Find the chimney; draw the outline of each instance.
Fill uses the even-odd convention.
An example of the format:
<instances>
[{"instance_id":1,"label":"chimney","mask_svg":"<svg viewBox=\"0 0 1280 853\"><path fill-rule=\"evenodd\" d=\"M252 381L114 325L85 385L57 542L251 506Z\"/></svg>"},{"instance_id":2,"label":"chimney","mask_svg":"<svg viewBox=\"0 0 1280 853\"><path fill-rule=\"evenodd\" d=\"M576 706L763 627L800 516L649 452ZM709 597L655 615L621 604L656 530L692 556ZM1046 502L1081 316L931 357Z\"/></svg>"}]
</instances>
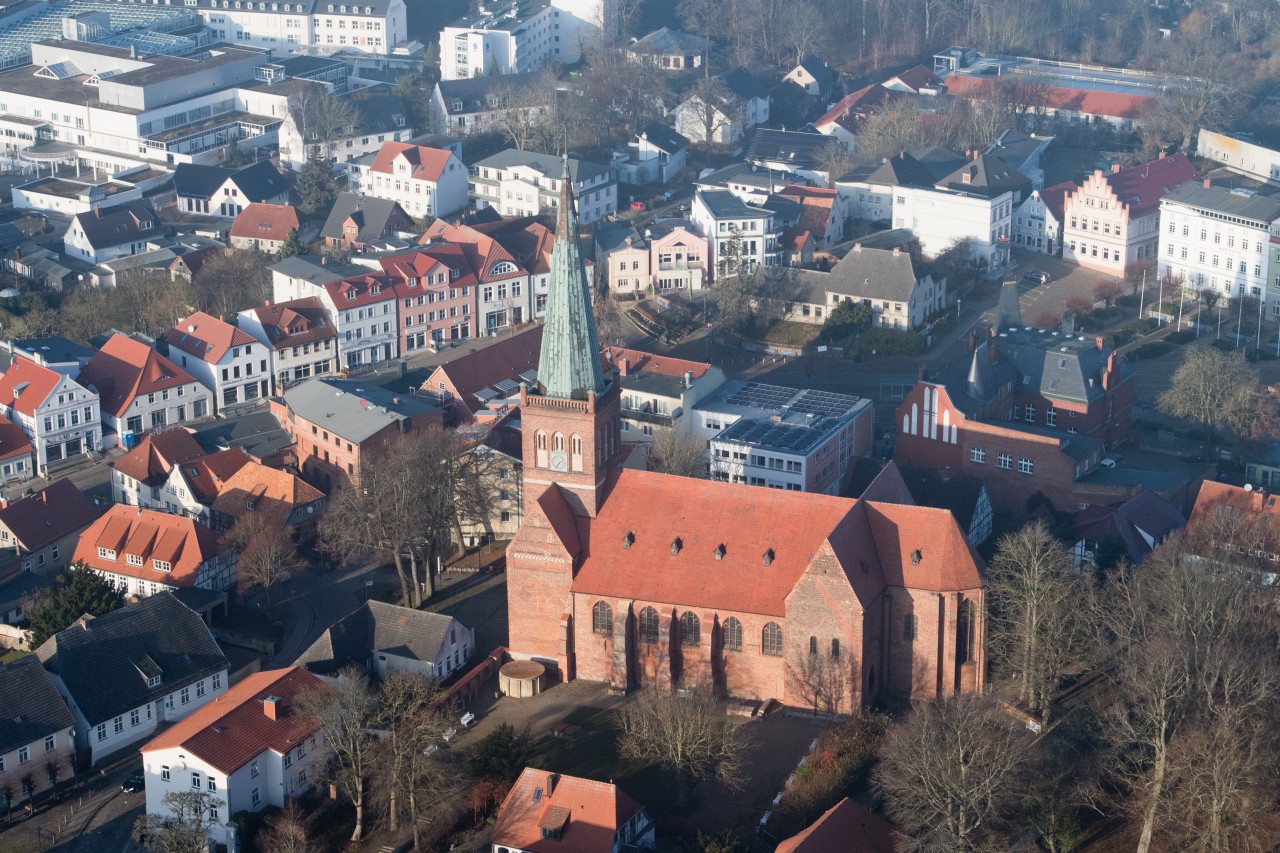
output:
<instances>
[{"instance_id":1,"label":"chimney","mask_svg":"<svg viewBox=\"0 0 1280 853\"><path fill-rule=\"evenodd\" d=\"M1210 178L1207 177L1203 179L1203 187L1207 189L1212 187L1212 183Z\"/></svg>"},{"instance_id":2,"label":"chimney","mask_svg":"<svg viewBox=\"0 0 1280 853\"><path fill-rule=\"evenodd\" d=\"M1158 156L1158 159L1162 160L1165 159L1165 152L1161 151Z\"/></svg>"},{"instance_id":3,"label":"chimney","mask_svg":"<svg viewBox=\"0 0 1280 853\"><path fill-rule=\"evenodd\" d=\"M322 266L328 265L327 264L327 256L322 256L320 261Z\"/></svg>"},{"instance_id":4,"label":"chimney","mask_svg":"<svg viewBox=\"0 0 1280 853\"><path fill-rule=\"evenodd\" d=\"M989 362L996 365L998 352L994 341L988 343Z\"/></svg>"},{"instance_id":5,"label":"chimney","mask_svg":"<svg viewBox=\"0 0 1280 853\"><path fill-rule=\"evenodd\" d=\"M546 778L545 787L545 796L550 797L553 795L555 789L557 778L556 774L552 773L548 773Z\"/></svg>"},{"instance_id":6,"label":"chimney","mask_svg":"<svg viewBox=\"0 0 1280 853\"><path fill-rule=\"evenodd\" d=\"M972 352L976 349L977 343L977 329L971 329L968 338L968 351Z\"/></svg>"},{"instance_id":7,"label":"chimney","mask_svg":"<svg viewBox=\"0 0 1280 853\"><path fill-rule=\"evenodd\" d=\"M263 307L270 307L272 303L270 299L266 299L263 303Z\"/></svg>"},{"instance_id":8,"label":"chimney","mask_svg":"<svg viewBox=\"0 0 1280 853\"><path fill-rule=\"evenodd\" d=\"M1121 165L1115 162L1112 166L1111 170L1113 174L1121 171Z\"/></svg>"},{"instance_id":9,"label":"chimney","mask_svg":"<svg viewBox=\"0 0 1280 853\"><path fill-rule=\"evenodd\" d=\"M265 716L274 721L279 720L282 709L280 706L281 702L281 698L275 695L266 697L263 701L263 708Z\"/></svg>"},{"instance_id":10,"label":"chimney","mask_svg":"<svg viewBox=\"0 0 1280 853\"><path fill-rule=\"evenodd\" d=\"M862 252L862 244L859 242L854 244L853 251L856 252Z\"/></svg>"},{"instance_id":11,"label":"chimney","mask_svg":"<svg viewBox=\"0 0 1280 853\"><path fill-rule=\"evenodd\" d=\"M46 504L48 503L47 498L47 490L42 490L40 493L41 502Z\"/></svg>"},{"instance_id":12,"label":"chimney","mask_svg":"<svg viewBox=\"0 0 1280 853\"><path fill-rule=\"evenodd\" d=\"M620 360L619 372L621 376L626 376L630 375L630 358L625 357Z\"/></svg>"},{"instance_id":13,"label":"chimney","mask_svg":"<svg viewBox=\"0 0 1280 853\"><path fill-rule=\"evenodd\" d=\"M926 377L926 371L924 363L918 365L917 376L917 381L924 381Z\"/></svg>"},{"instance_id":14,"label":"chimney","mask_svg":"<svg viewBox=\"0 0 1280 853\"><path fill-rule=\"evenodd\" d=\"M100 219L101 217L101 208L94 208L94 217Z\"/></svg>"},{"instance_id":15,"label":"chimney","mask_svg":"<svg viewBox=\"0 0 1280 853\"><path fill-rule=\"evenodd\" d=\"M900 247L895 246L892 251L894 258L899 257L901 253Z\"/></svg>"},{"instance_id":16,"label":"chimney","mask_svg":"<svg viewBox=\"0 0 1280 853\"><path fill-rule=\"evenodd\" d=\"M691 387L693 382L693 371L684 371L684 386L686 389Z\"/></svg>"},{"instance_id":17,"label":"chimney","mask_svg":"<svg viewBox=\"0 0 1280 853\"><path fill-rule=\"evenodd\" d=\"M8 500L0 497L0 509L5 509L8 505Z\"/></svg>"}]
</instances>

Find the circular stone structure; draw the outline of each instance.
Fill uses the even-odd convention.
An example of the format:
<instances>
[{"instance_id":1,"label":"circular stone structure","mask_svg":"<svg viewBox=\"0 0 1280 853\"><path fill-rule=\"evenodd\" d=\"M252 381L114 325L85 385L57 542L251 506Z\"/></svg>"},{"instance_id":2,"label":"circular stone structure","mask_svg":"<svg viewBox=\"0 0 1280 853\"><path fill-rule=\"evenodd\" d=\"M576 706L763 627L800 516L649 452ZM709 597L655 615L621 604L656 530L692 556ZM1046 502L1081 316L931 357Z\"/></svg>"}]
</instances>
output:
<instances>
[{"instance_id":1,"label":"circular stone structure","mask_svg":"<svg viewBox=\"0 0 1280 853\"><path fill-rule=\"evenodd\" d=\"M545 687L546 669L543 664L530 660L518 660L505 663L499 671L499 688L504 695L519 698L531 697L540 694Z\"/></svg>"}]
</instances>

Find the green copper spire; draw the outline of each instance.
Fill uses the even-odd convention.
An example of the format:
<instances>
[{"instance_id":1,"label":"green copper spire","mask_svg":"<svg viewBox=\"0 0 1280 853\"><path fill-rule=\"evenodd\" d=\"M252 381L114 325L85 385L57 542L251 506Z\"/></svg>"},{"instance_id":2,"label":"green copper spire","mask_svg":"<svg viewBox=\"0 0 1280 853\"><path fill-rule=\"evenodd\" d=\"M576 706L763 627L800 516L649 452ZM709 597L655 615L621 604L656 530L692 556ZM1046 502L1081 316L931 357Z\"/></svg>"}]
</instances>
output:
<instances>
[{"instance_id":1,"label":"green copper spire","mask_svg":"<svg viewBox=\"0 0 1280 853\"><path fill-rule=\"evenodd\" d=\"M551 271L538 371L538 380L546 396L566 399L584 396L588 393L602 394L606 388L601 362L601 352L593 316L590 288L581 257L568 159L565 155L557 228L551 261Z\"/></svg>"}]
</instances>

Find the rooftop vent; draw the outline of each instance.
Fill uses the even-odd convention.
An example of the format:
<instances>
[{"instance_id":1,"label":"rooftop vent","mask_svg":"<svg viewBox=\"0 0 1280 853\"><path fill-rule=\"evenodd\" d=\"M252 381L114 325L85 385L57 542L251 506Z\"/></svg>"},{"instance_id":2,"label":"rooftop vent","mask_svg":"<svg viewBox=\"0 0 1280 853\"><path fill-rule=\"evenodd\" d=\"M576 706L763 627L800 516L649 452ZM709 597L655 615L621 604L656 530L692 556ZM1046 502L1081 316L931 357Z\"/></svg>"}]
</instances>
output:
<instances>
[{"instance_id":1,"label":"rooftop vent","mask_svg":"<svg viewBox=\"0 0 1280 853\"><path fill-rule=\"evenodd\" d=\"M922 559L922 555L921 550L917 549L912 552L911 559L912 565L919 565Z\"/></svg>"},{"instance_id":2,"label":"rooftop vent","mask_svg":"<svg viewBox=\"0 0 1280 853\"><path fill-rule=\"evenodd\" d=\"M767 567L771 565L775 557L775 553L773 549L769 547L762 556L762 564Z\"/></svg>"},{"instance_id":3,"label":"rooftop vent","mask_svg":"<svg viewBox=\"0 0 1280 853\"><path fill-rule=\"evenodd\" d=\"M671 546L671 551L672 555L678 555L683 547L682 539L679 536L673 539Z\"/></svg>"},{"instance_id":4,"label":"rooftop vent","mask_svg":"<svg viewBox=\"0 0 1280 853\"><path fill-rule=\"evenodd\" d=\"M635 536L633 532L629 531L624 535L622 542L622 546L624 550L629 549L635 540Z\"/></svg>"},{"instance_id":5,"label":"rooftop vent","mask_svg":"<svg viewBox=\"0 0 1280 853\"><path fill-rule=\"evenodd\" d=\"M726 551L725 545L722 543L717 546L714 552L714 558L718 561L723 559L725 555Z\"/></svg>"}]
</instances>

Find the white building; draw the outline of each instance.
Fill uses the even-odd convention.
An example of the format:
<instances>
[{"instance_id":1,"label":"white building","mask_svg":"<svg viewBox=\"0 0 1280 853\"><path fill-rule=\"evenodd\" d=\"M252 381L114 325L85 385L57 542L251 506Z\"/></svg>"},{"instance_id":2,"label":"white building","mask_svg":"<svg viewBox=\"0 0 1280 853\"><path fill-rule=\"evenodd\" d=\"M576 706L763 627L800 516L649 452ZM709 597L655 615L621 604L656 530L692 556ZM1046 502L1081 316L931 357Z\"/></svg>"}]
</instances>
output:
<instances>
[{"instance_id":1,"label":"white building","mask_svg":"<svg viewBox=\"0 0 1280 853\"><path fill-rule=\"evenodd\" d=\"M149 249L148 242L164 233L163 225L149 201L133 201L106 208L97 208L74 216L63 238L64 250L67 254L97 264L125 256L137 255Z\"/></svg>"},{"instance_id":2,"label":"white building","mask_svg":"<svg viewBox=\"0 0 1280 853\"><path fill-rule=\"evenodd\" d=\"M419 219L432 219L452 214L464 208L468 201L468 170L452 150L441 149L396 142L386 142L376 154L370 154L352 163L349 168L349 191L398 202L405 212Z\"/></svg>"},{"instance_id":3,"label":"white building","mask_svg":"<svg viewBox=\"0 0 1280 853\"><path fill-rule=\"evenodd\" d=\"M158 594L100 617L87 616L50 638L35 651L75 719L75 745L94 763L154 733L160 724L183 719L227 690L229 665L200 615L169 594Z\"/></svg>"},{"instance_id":4,"label":"white building","mask_svg":"<svg viewBox=\"0 0 1280 853\"><path fill-rule=\"evenodd\" d=\"M198 381L147 345L117 332L84 367L77 378L79 385L98 393L103 424L112 435L107 443L112 446L117 442L127 443L144 432L186 422L205 419L213 414L209 391Z\"/></svg>"},{"instance_id":5,"label":"white building","mask_svg":"<svg viewBox=\"0 0 1280 853\"><path fill-rule=\"evenodd\" d=\"M691 416L694 406L716 391L726 380L723 370L711 364L677 359L619 347L608 347L605 351L605 359L618 369L621 394L621 431L625 442L643 443L651 441L655 434L667 429L686 436L696 435L697 419Z\"/></svg>"},{"instance_id":6,"label":"white building","mask_svg":"<svg viewBox=\"0 0 1280 853\"><path fill-rule=\"evenodd\" d=\"M707 236L708 250L707 269L714 271L712 275L722 275L737 269L749 271L758 266L777 266L781 262L778 241L781 230L776 224L774 215L770 210L746 204L729 190L698 190L691 207L690 219Z\"/></svg>"},{"instance_id":7,"label":"white building","mask_svg":"<svg viewBox=\"0 0 1280 853\"><path fill-rule=\"evenodd\" d=\"M367 155L379 151L385 142L408 142L417 132L412 123L410 113L399 96L382 88L371 89L345 99L355 112L355 123L343 129L336 138L326 142L319 140L318 131L305 130L300 110L292 109L284 116L278 132L280 160L296 172L312 157L321 156L333 163L349 163Z\"/></svg>"},{"instance_id":8,"label":"white building","mask_svg":"<svg viewBox=\"0 0 1280 853\"><path fill-rule=\"evenodd\" d=\"M472 167L471 192L477 211L493 207L503 216L532 216L547 211L554 212L559 203L560 187L564 166L561 158L536 152L508 149L478 162ZM579 223L586 225L605 218L617 210L617 184L609 167L571 157L568 161L570 175L576 200Z\"/></svg>"},{"instance_id":9,"label":"white building","mask_svg":"<svg viewBox=\"0 0 1280 853\"><path fill-rule=\"evenodd\" d=\"M637 131L634 140L628 143L627 148L614 153L611 165L616 170L619 180L638 185L655 183L668 184L685 168L689 140L669 127L652 121Z\"/></svg>"},{"instance_id":10,"label":"white building","mask_svg":"<svg viewBox=\"0 0 1280 853\"><path fill-rule=\"evenodd\" d=\"M858 244L828 272L804 269L796 273L797 292L789 296L789 309L785 319L822 325L840 303L846 301L863 302L871 309L872 325L903 330L916 330L951 304L944 276L899 248L887 249L865 248Z\"/></svg>"},{"instance_id":11,"label":"white building","mask_svg":"<svg viewBox=\"0 0 1280 853\"><path fill-rule=\"evenodd\" d=\"M147 814L158 816L171 814L163 800L167 794L200 791L218 803L216 813L210 812L209 843L239 849L232 814L282 807L287 801L306 795L317 781L311 766L320 752L323 736L316 722L302 713L297 703L302 694L324 689L324 682L301 668L294 668L254 673L216 699L211 712L181 721L142 747Z\"/></svg>"},{"instance_id":12,"label":"white building","mask_svg":"<svg viewBox=\"0 0 1280 853\"><path fill-rule=\"evenodd\" d=\"M237 319L237 325L267 347L270 354L270 370L275 382L273 392L279 394L289 385L314 376L322 376L336 371L338 362L335 330L328 320L323 304L315 296L270 304L240 312Z\"/></svg>"},{"instance_id":13,"label":"white building","mask_svg":"<svg viewBox=\"0 0 1280 853\"><path fill-rule=\"evenodd\" d=\"M1280 184L1280 152L1235 137L1201 128L1197 133L1195 154L1202 158L1212 160L1233 172L1262 181Z\"/></svg>"},{"instance_id":14,"label":"white building","mask_svg":"<svg viewBox=\"0 0 1280 853\"><path fill-rule=\"evenodd\" d=\"M676 130L693 143L728 145L737 142L748 129L757 125L767 123L769 119L769 94L762 84L744 68L738 68L721 78L724 90L723 95L711 103L695 93L676 107L674 125Z\"/></svg>"},{"instance_id":15,"label":"white building","mask_svg":"<svg viewBox=\"0 0 1280 853\"><path fill-rule=\"evenodd\" d=\"M0 412L23 431L34 449L36 473L47 475L51 465L102 450L102 426L98 395L67 376L24 358L17 358L0 379Z\"/></svg>"},{"instance_id":16,"label":"white building","mask_svg":"<svg viewBox=\"0 0 1280 853\"><path fill-rule=\"evenodd\" d=\"M1280 280L1273 279L1280 263L1270 245L1274 234L1280 233L1280 196L1214 184L1206 178L1203 182L1189 181L1168 193L1161 199L1159 215L1160 229L1157 274L1161 277L1183 282L1192 290L1209 289L1230 298L1247 295L1258 297L1271 306L1272 315L1280 318Z\"/></svg>"},{"instance_id":17,"label":"white building","mask_svg":"<svg viewBox=\"0 0 1280 853\"><path fill-rule=\"evenodd\" d=\"M1065 198L1077 188L1073 182L1066 182L1039 190L1034 190L1015 208L1014 221L1014 247L1051 255L1061 255L1062 249Z\"/></svg>"},{"instance_id":18,"label":"white building","mask_svg":"<svg viewBox=\"0 0 1280 853\"><path fill-rule=\"evenodd\" d=\"M245 331L199 310L178 322L166 337L172 359L213 392L215 414L269 396L271 375L268 348Z\"/></svg>"},{"instance_id":19,"label":"white building","mask_svg":"<svg viewBox=\"0 0 1280 853\"><path fill-rule=\"evenodd\" d=\"M584 42L598 39L604 34L617 34L616 0L503 0L481 5L476 10L442 29L439 38L441 79L445 81L535 71L551 61L569 64L579 60Z\"/></svg>"},{"instance_id":20,"label":"white building","mask_svg":"<svg viewBox=\"0 0 1280 853\"><path fill-rule=\"evenodd\" d=\"M318 298L337 336L338 357L343 368L354 369L391 360L399 356L398 302L393 281L389 277L358 267L329 266L324 259L311 256L294 256L272 266L274 301L282 302L309 297Z\"/></svg>"},{"instance_id":21,"label":"white building","mask_svg":"<svg viewBox=\"0 0 1280 853\"><path fill-rule=\"evenodd\" d=\"M466 667L475 651L474 631L452 617L370 600L363 604L324 631L316 641L300 655L295 664L323 677L335 677L344 666L355 665L361 667L372 677L381 679L393 672L403 672L443 681Z\"/></svg>"}]
</instances>

